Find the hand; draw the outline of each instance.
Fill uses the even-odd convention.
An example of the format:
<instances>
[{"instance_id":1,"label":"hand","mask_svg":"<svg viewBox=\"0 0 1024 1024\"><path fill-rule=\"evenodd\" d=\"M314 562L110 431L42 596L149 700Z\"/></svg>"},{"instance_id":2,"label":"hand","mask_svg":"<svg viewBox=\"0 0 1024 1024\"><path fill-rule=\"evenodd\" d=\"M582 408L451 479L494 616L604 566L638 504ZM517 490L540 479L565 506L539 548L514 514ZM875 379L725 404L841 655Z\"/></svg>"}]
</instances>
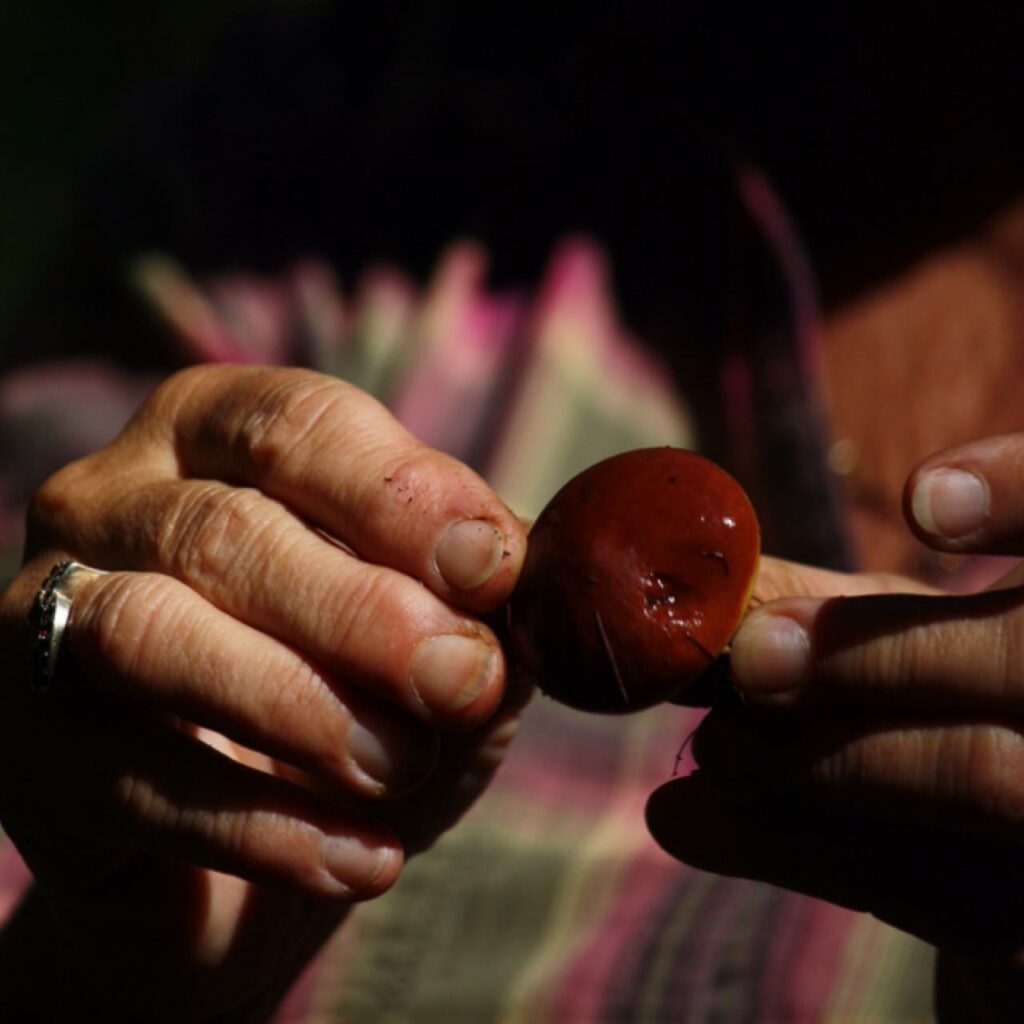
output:
<instances>
[{"instance_id":1,"label":"hand","mask_svg":"<svg viewBox=\"0 0 1024 1024\"><path fill-rule=\"evenodd\" d=\"M345 384L304 371L204 367L178 374L159 388L115 443L51 477L33 501L25 566L0 601L0 639L8 666L24 664L24 621L47 569L64 556L110 571L77 594L62 656L75 664L69 692L40 699L12 669L0 696L0 813L31 868L50 912L53 936L82 992L126 1008L133 1019L201 1020L230 1012L258 1020L355 900L377 896L396 881L404 855L422 849L459 816L486 785L514 728L520 695L507 692L501 647L479 616L504 602L517 576L525 545L524 528L470 469L416 442L376 402Z\"/></svg>"},{"instance_id":2,"label":"hand","mask_svg":"<svg viewBox=\"0 0 1024 1024\"><path fill-rule=\"evenodd\" d=\"M939 987L942 1020L1018 1020L1024 960L1024 857L1024 591L1017 571L986 592L965 596L942 595L894 578L845 577L768 562L758 595L803 594L766 604L749 615L733 641L731 665L747 707L712 710L694 739L699 772L659 789L649 803L649 823L656 840L681 860L714 871L760 879L869 912L940 947L943 953ZM932 457L916 470L906 485L906 507L912 528L927 544L945 551L1024 554L1024 435L985 440Z\"/></svg>"}]
</instances>

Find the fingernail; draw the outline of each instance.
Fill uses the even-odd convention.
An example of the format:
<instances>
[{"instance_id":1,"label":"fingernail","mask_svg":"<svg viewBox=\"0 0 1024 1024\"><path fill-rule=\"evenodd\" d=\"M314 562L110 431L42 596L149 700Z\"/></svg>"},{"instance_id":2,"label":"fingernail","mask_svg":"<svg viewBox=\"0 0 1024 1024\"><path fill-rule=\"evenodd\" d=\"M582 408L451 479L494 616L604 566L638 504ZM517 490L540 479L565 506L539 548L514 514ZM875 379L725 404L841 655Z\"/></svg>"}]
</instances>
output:
<instances>
[{"instance_id":1,"label":"fingernail","mask_svg":"<svg viewBox=\"0 0 1024 1024\"><path fill-rule=\"evenodd\" d=\"M972 534L984 526L989 510L989 494L985 481L971 472L957 469L939 469L924 473L915 485L911 502L912 513L919 526L927 533L952 539Z\"/></svg>"},{"instance_id":2,"label":"fingernail","mask_svg":"<svg viewBox=\"0 0 1024 1024\"><path fill-rule=\"evenodd\" d=\"M421 738L413 735L410 729L398 728L389 723L379 722L366 723L352 720L347 739L349 755L360 773L366 776L375 787L392 793L403 790L426 777L434 762L436 751L434 743L423 743Z\"/></svg>"},{"instance_id":3,"label":"fingernail","mask_svg":"<svg viewBox=\"0 0 1024 1024\"><path fill-rule=\"evenodd\" d=\"M325 837L323 850L324 864L328 872L346 889L354 895L358 895L373 891L395 855L395 851L386 846L370 845L354 835Z\"/></svg>"},{"instance_id":4,"label":"fingernail","mask_svg":"<svg viewBox=\"0 0 1024 1024\"><path fill-rule=\"evenodd\" d=\"M435 563L440 574L447 584L459 590L471 590L482 585L491 577L501 561L504 550L504 539L499 531L489 522L482 520L463 520L450 525L442 536L435 551Z\"/></svg>"},{"instance_id":5,"label":"fingernail","mask_svg":"<svg viewBox=\"0 0 1024 1024\"><path fill-rule=\"evenodd\" d=\"M751 614L740 628L733 640L730 659L732 670L744 693L755 699L760 696L776 699L784 698L797 689L805 678L810 658L810 639L807 630L798 622L787 616L756 612Z\"/></svg>"},{"instance_id":6,"label":"fingernail","mask_svg":"<svg viewBox=\"0 0 1024 1024\"><path fill-rule=\"evenodd\" d=\"M470 705L481 693L491 677L496 654L492 648L478 639L459 635L445 635L430 638L422 642L414 653L411 666L411 685L421 702L430 710L449 713L456 712Z\"/></svg>"}]
</instances>

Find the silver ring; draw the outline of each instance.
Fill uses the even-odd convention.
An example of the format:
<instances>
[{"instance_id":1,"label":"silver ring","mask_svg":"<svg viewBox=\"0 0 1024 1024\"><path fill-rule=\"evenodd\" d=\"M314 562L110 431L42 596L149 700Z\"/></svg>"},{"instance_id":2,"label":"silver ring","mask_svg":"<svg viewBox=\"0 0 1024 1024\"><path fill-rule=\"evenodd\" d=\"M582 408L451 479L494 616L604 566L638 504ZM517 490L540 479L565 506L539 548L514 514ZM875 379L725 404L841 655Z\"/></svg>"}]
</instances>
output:
<instances>
[{"instance_id":1,"label":"silver ring","mask_svg":"<svg viewBox=\"0 0 1024 1024\"><path fill-rule=\"evenodd\" d=\"M59 656L64 635L70 620L73 599L83 583L105 574L102 570L95 569L70 560L63 560L54 565L36 595L28 618L28 638L30 669L30 686L34 691L46 693L57 689L55 682Z\"/></svg>"}]
</instances>

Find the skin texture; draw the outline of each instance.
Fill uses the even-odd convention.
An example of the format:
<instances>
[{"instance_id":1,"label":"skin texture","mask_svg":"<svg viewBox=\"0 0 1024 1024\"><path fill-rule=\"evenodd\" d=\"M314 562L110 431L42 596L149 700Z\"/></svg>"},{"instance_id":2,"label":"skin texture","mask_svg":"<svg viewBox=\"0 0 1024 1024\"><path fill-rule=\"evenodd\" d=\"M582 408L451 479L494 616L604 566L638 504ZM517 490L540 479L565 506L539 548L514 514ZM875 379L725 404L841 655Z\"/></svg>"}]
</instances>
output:
<instances>
[{"instance_id":1,"label":"skin texture","mask_svg":"<svg viewBox=\"0 0 1024 1024\"><path fill-rule=\"evenodd\" d=\"M345 384L304 371L207 367L183 372L160 386L119 438L107 448L58 472L34 498L25 565L0 602L0 636L7 665L23 664L23 625L33 596L51 564L66 556L109 571L76 596L66 647L66 698L44 701L13 681L0 692L0 813L38 880L35 891L0 945L4 1018L17 1020L58 998L32 970L59 971L69 1005L50 1007L55 1016L117 996L103 1019L260 1020L354 901L374 897L393 885L405 857L429 846L483 790L513 732L523 694L507 687L503 652L479 616L505 602L524 554L524 527L470 469L417 443L376 402Z\"/></svg>"},{"instance_id":2,"label":"skin texture","mask_svg":"<svg viewBox=\"0 0 1024 1024\"><path fill-rule=\"evenodd\" d=\"M732 643L732 669L746 706L711 711L693 740L700 771L655 791L648 806L649 827L660 844L680 860L717 872L760 879L872 913L939 946L938 1011L941 1021L1009 1021L1019 1019L1024 951L1020 846L1024 816L1024 590L1019 569L982 593L955 597L895 578L851 578L822 573L776 578L769 564L756 591L770 601L747 617ZM1024 554L1024 523L1019 496L1024 488L1024 435L984 440L930 457L907 481L905 503L914 533L937 550ZM949 471L967 471L983 486L949 487Z\"/></svg>"},{"instance_id":3,"label":"skin texture","mask_svg":"<svg viewBox=\"0 0 1024 1024\"><path fill-rule=\"evenodd\" d=\"M57 701L38 700L12 670L0 694L0 816L37 876L31 895L0 939L0 1009L5 1020L78 1019L88 1012L105 1020L261 1020L356 899L372 898L394 882L405 856L427 848L482 792L512 737L526 690L508 685L501 651L481 618L508 599L524 556L524 527L471 471L413 441L377 403L339 382L302 371L207 367L174 376L158 389L117 441L50 478L33 501L25 566L0 601L0 643L8 666L23 665L23 627L32 598L52 563L69 556L110 571L77 597L67 644L70 694ZM755 591L766 604L748 617L733 641L733 669L748 706L712 711L695 742L702 769L655 792L648 808L653 835L676 857L712 870L759 878L865 909L941 945L940 1012L949 1021L1013 1020L1019 1009L1020 920L1021 711L1024 599L1017 580L975 597L950 597L898 577L840 575L762 558ZM926 471L953 465L983 476L989 503L978 527L949 540L916 525L936 547L1022 553L1024 437L1011 437L934 457L910 478L909 508Z\"/></svg>"},{"instance_id":4,"label":"skin texture","mask_svg":"<svg viewBox=\"0 0 1024 1024\"><path fill-rule=\"evenodd\" d=\"M566 484L540 514L530 533L528 554L509 608L512 649L547 695L582 710L619 714L639 710L678 694L724 648L746 610L759 558L759 530L754 510L740 485L712 462L687 450L657 447L620 454L588 468Z\"/></svg>"}]
</instances>

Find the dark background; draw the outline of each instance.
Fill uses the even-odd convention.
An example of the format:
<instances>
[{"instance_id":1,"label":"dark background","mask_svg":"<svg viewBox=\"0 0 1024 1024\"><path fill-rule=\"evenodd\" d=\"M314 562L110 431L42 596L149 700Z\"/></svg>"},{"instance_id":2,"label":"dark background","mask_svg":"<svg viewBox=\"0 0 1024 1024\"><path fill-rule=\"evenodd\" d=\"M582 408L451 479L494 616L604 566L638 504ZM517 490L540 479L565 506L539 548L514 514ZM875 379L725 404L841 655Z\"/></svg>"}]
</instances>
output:
<instances>
[{"instance_id":1,"label":"dark background","mask_svg":"<svg viewBox=\"0 0 1024 1024\"><path fill-rule=\"evenodd\" d=\"M573 228L595 231L611 248L627 317L663 345L671 343L677 312L716 293L735 241L727 172L735 160L752 161L769 174L808 242L827 305L833 306L896 272L922 253L971 231L1020 192L1024 176L1021 71L1024 16L1015 4L822 5L798 12L786 5L613 3L261 3L180 1L172 4L7 4L0 15L3 158L0 162L0 333L5 361L94 346L98 336L122 356L145 358L136 323L123 317L120 275L125 257L144 247L165 248L196 269L241 265L270 271L305 250L330 256L348 281L370 259L387 256L424 275L442 245L458 233L476 234L496 251L498 281L535 281L553 239Z\"/></svg>"},{"instance_id":2,"label":"dark background","mask_svg":"<svg viewBox=\"0 0 1024 1024\"><path fill-rule=\"evenodd\" d=\"M86 169L99 160L108 135L112 111L128 96L163 76L196 76L220 30L252 5L240 0L185 0L148 3L86 3L66 2L0 3L0 127L0 324L8 320L68 223L76 187Z\"/></svg>"}]
</instances>

